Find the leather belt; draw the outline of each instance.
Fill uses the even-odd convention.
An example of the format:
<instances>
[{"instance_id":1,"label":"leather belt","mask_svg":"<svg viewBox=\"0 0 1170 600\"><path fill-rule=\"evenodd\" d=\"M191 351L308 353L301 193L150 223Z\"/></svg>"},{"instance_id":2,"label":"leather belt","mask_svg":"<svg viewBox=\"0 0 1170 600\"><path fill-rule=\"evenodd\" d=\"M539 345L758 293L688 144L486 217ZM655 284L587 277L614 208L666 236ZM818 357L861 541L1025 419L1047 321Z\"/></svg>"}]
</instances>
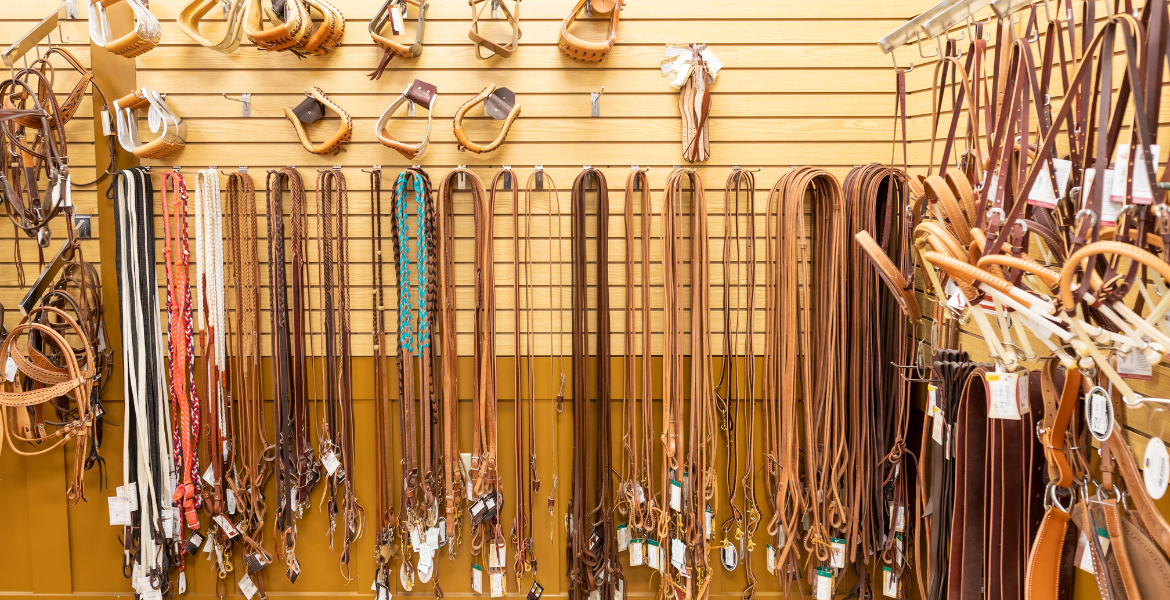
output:
<instances>
[{"instance_id":1,"label":"leather belt","mask_svg":"<svg viewBox=\"0 0 1170 600\"><path fill-rule=\"evenodd\" d=\"M576 5L571 9L562 22L559 35L558 46L563 53L570 58L587 62L599 62L605 59L609 51L616 42L621 6L611 5L609 30L604 41L598 42L587 42L569 33L568 29L575 21L589 0L577 0Z\"/></svg>"},{"instance_id":2,"label":"leather belt","mask_svg":"<svg viewBox=\"0 0 1170 600\"><path fill-rule=\"evenodd\" d=\"M458 141L458 147L460 151L467 150L478 154L491 152L499 148L505 140L513 123L520 114L521 105L514 103L514 98L506 88L501 88L497 91L495 84L490 84L476 96L464 103L456 112L453 120L454 134ZM487 109L495 118L505 120L496 139L484 146L470 141L463 132L463 120L471 108L481 103L486 103ZM504 98L504 91L512 102Z\"/></svg>"},{"instance_id":3,"label":"leather belt","mask_svg":"<svg viewBox=\"0 0 1170 600\"><path fill-rule=\"evenodd\" d=\"M419 58L423 51L423 42L426 19L426 14L429 8L429 0L386 0L369 23L368 31L375 44L384 49L384 54L376 69L368 76L372 80L380 79L386 68L394 56L400 56L407 59ZM392 11L400 11L400 19L405 21L407 4L417 8L417 16L416 35L414 43L408 46L386 37L381 34L387 25L395 21Z\"/></svg>"},{"instance_id":4,"label":"leather belt","mask_svg":"<svg viewBox=\"0 0 1170 600\"><path fill-rule=\"evenodd\" d=\"M434 114L434 104L437 100L437 88L416 78L404 91L382 114L375 126L375 135L384 146L394 149L409 160L414 160L421 156L427 148ZM405 102L410 102L425 107L428 112L427 129L421 141L414 145L399 142L385 132L389 120L393 113Z\"/></svg>"},{"instance_id":5,"label":"leather belt","mask_svg":"<svg viewBox=\"0 0 1170 600\"><path fill-rule=\"evenodd\" d=\"M286 117L292 124L302 145L308 152L319 155L336 154L343 150L345 144L349 143L352 137L352 120L349 114L326 95L324 91L315 86L310 86L306 93L308 99L295 109L283 106L283 111ZM320 144L312 144L304 127L303 122L313 122L322 115L324 107L328 107L340 117L339 128L329 139ZM298 111L313 101L316 102L320 110L314 117L306 121Z\"/></svg>"},{"instance_id":6,"label":"leather belt","mask_svg":"<svg viewBox=\"0 0 1170 600\"><path fill-rule=\"evenodd\" d=\"M488 40L479 33L479 24L480 16L485 7L490 4L492 0L468 0L472 10L472 24L468 34L474 46L477 59L483 60L495 56L506 58L510 57L518 47L518 42L522 34L519 24L519 12L520 0L515 0L514 10L509 10L506 3L500 0L498 4L512 30L511 40L504 45ZM483 48L492 53L487 56L482 55Z\"/></svg>"}]
</instances>

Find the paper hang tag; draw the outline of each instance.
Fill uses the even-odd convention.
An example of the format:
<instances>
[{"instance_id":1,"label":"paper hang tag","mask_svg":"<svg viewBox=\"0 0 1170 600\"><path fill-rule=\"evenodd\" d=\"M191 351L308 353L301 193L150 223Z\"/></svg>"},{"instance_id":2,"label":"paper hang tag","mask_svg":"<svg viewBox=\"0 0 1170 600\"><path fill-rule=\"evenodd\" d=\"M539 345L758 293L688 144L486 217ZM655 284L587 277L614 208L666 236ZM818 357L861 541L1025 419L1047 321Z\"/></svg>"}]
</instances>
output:
<instances>
[{"instance_id":1,"label":"paper hang tag","mask_svg":"<svg viewBox=\"0 0 1170 600\"><path fill-rule=\"evenodd\" d=\"M391 19L391 24L393 35L402 35L405 31L402 13L398 10L392 9L389 11Z\"/></svg>"},{"instance_id":2,"label":"paper hang tag","mask_svg":"<svg viewBox=\"0 0 1170 600\"><path fill-rule=\"evenodd\" d=\"M1140 380L1152 380L1152 370L1145 356L1140 351L1133 349L1127 354L1120 357L1117 364L1117 372L1122 378Z\"/></svg>"},{"instance_id":3,"label":"paper hang tag","mask_svg":"<svg viewBox=\"0 0 1170 600\"><path fill-rule=\"evenodd\" d=\"M164 508L161 516L163 533L164 537L170 539L175 537L176 521L174 511L168 508Z\"/></svg>"},{"instance_id":4,"label":"paper hang tag","mask_svg":"<svg viewBox=\"0 0 1170 600\"><path fill-rule=\"evenodd\" d=\"M333 475L340 465L340 462L334 452L330 449L323 452L321 456L321 463L329 475Z\"/></svg>"},{"instance_id":5,"label":"paper hang tag","mask_svg":"<svg viewBox=\"0 0 1170 600\"><path fill-rule=\"evenodd\" d=\"M890 566L884 566L883 569L883 586L882 584L883 595L888 597L895 598L897 597L897 579Z\"/></svg>"},{"instance_id":6,"label":"paper hang tag","mask_svg":"<svg viewBox=\"0 0 1170 600\"><path fill-rule=\"evenodd\" d=\"M503 543L498 543L493 546L493 552L491 552L490 563L490 568L505 568L506 562L507 546Z\"/></svg>"},{"instance_id":7,"label":"paper hang tag","mask_svg":"<svg viewBox=\"0 0 1170 600\"><path fill-rule=\"evenodd\" d=\"M730 543L726 543L721 546L720 555L721 562L727 571L734 571L738 565L738 554L735 546Z\"/></svg>"},{"instance_id":8,"label":"paper hang tag","mask_svg":"<svg viewBox=\"0 0 1170 600\"><path fill-rule=\"evenodd\" d=\"M211 486L215 486L216 482L214 474L214 464L209 464L202 476L203 480L207 482Z\"/></svg>"},{"instance_id":9,"label":"paper hang tag","mask_svg":"<svg viewBox=\"0 0 1170 600\"><path fill-rule=\"evenodd\" d=\"M308 124L313 123L322 118L324 114L325 108L323 104L315 98L311 97L307 97L293 109L294 115L302 122ZM324 461L325 457L323 453L322 460ZM331 450L326 452L332 454ZM328 472L332 474L332 469Z\"/></svg>"},{"instance_id":10,"label":"paper hang tag","mask_svg":"<svg viewBox=\"0 0 1170 600\"><path fill-rule=\"evenodd\" d=\"M483 570L481 566L473 563L471 571L471 585L472 591L478 594L482 594Z\"/></svg>"},{"instance_id":11,"label":"paper hang tag","mask_svg":"<svg viewBox=\"0 0 1170 600\"><path fill-rule=\"evenodd\" d=\"M1072 165L1070 161L1062 159L1053 159L1053 167L1056 177L1056 191L1060 196L1054 196L1052 181L1049 173L1049 169L1045 166L1041 168L1035 182L1028 195L1028 204L1047 209L1054 209L1059 199L1064 197L1067 189L1067 185Z\"/></svg>"},{"instance_id":12,"label":"paper hang tag","mask_svg":"<svg viewBox=\"0 0 1170 600\"><path fill-rule=\"evenodd\" d=\"M230 520L221 514L212 518L221 529L230 539L237 540L241 535L239 531Z\"/></svg>"},{"instance_id":13,"label":"paper hang tag","mask_svg":"<svg viewBox=\"0 0 1170 600\"><path fill-rule=\"evenodd\" d=\"M503 596L505 592L504 575L503 571L493 571L490 576L491 593L490 596L494 598Z\"/></svg>"},{"instance_id":14,"label":"paper hang tag","mask_svg":"<svg viewBox=\"0 0 1170 600\"><path fill-rule=\"evenodd\" d=\"M618 524L616 528L616 534L619 551L626 551L629 546L629 532L627 524Z\"/></svg>"},{"instance_id":15,"label":"paper hang tag","mask_svg":"<svg viewBox=\"0 0 1170 600\"><path fill-rule=\"evenodd\" d=\"M831 538L831 566L834 568L844 568L845 564L844 555L845 557L845 540L836 538Z\"/></svg>"},{"instance_id":16,"label":"paper hang tag","mask_svg":"<svg viewBox=\"0 0 1170 600\"><path fill-rule=\"evenodd\" d=\"M1019 402L1017 397L1018 389L1018 374L998 371L987 373L985 377L989 389L988 408L988 418L1020 420Z\"/></svg>"},{"instance_id":17,"label":"paper hang tag","mask_svg":"<svg viewBox=\"0 0 1170 600\"><path fill-rule=\"evenodd\" d=\"M711 539L713 535L713 510L710 504L707 503L705 513L705 535L707 539Z\"/></svg>"},{"instance_id":18,"label":"paper hang tag","mask_svg":"<svg viewBox=\"0 0 1170 600\"><path fill-rule=\"evenodd\" d=\"M928 406L927 415L933 415L938 410L937 401L937 395L938 387L933 384L928 384L927 388L928 392Z\"/></svg>"},{"instance_id":19,"label":"paper hang tag","mask_svg":"<svg viewBox=\"0 0 1170 600\"><path fill-rule=\"evenodd\" d=\"M543 594L544 589L542 585L538 582L534 580L527 594L527 600L540 600Z\"/></svg>"},{"instance_id":20,"label":"paper hang tag","mask_svg":"<svg viewBox=\"0 0 1170 600\"><path fill-rule=\"evenodd\" d=\"M204 536L198 531L193 531L184 544L183 550L186 554L194 556L198 553L204 542Z\"/></svg>"},{"instance_id":21,"label":"paper hang tag","mask_svg":"<svg viewBox=\"0 0 1170 600\"><path fill-rule=\"evenodd\" d=\"M419 556L417 570L418 578L421 583L428 583L430 580L433 573L433 561L432 554L428 551L424 550Z\"/></svg>"},{"instance_id":22,"label":"paper hang tag","mask_svg":"<svg viewBox=\"0 0 1170 600\"><path fill-rule=\"evenodd\" d=\"M686 563L686 544L681 540L677 538L673 538L671 541L671 563L680 571L685 569Z\"/></svg>"},{"instance_id":23,"label":"paper hang tag","mask_svg":"<svg viewBox=\"0 0 1170 600\"><path fill-rule=\"evenodd\" d=\"M946 423L945 420L945 413L940 409L936 409L934 412L932 432L932 440L941 447L944 443L944 435Z\"/></svg>"},{"instance_id":24,"label":"paper hang tag","mask_svg":"<svg viewBox=\"0 0 1170 600\"><path fill-rule=\"evenodd\" d=\"M1099 441L1104 441L1110 437L1114 426L1114 419L1113 408L1107 390L1097 385L1086 394L1085 403L1085 415L1091 435Z\"/></svg>"},{"instance_id":25,"label":"paper hang tag","mask_svg":"<svg viewBox=\"0 0 1170 600\"><path fill-rule=\"evenodd\" d=\"M1113 169L1106 169L1104 178L1102 202L1100 213L1100 226L1112 226L1116 224L1116 219L1123 205L1112 200L1111 192L1115 173ZM1084 174L1081 196L1082 204L1081 208L1087 208L1093 193L1093 188L1096 184L1095 179L1095 168L1086 168Z\"/></svg>"},{"instance_id":26,"label":"paper hang tag","mask_svg":"<svg viewBox=\"0 0 1170 600\"><path fill-rule=\"evenodd\" d=\"M246 573L239 579L238 584L239 588L244 595L250 600L255 595L258 590L257 587Z\"/></svg>"},{"instance_id":27,"label":"paper hang tag","mask_svg":"<svg viewBox=\"0 0 1170 600\"><path fill-rule=\"evenodd\" d=\"M109 111L107 108L103 107L100 112L103 130L103 135L108 136L114 135L111 125L111 121Z\"/></svg>"},{"instance_id":28,"label":"paper hang tag","mask_svg":"<svg viewBox=\"0 0 1170 600\"><path fill-rule=\"evenodd\" d=\"M774 549L771 544L766 544L766 567L769 574L775 575L776 569L776 554Z\"/></svg>"},{"instance_id":29,"label":"paper hang tag","mask_svg":"<svg viewBox=\"0 0 1170 600\"><path fill-rule=\"evenodd\" d=\"M502 120L506 118L515 105L515 93L507 88L498 88L484 100L485 116L489 116L496 120Z\"/></svg>"},{"instance_id":30,"label":"paper hang tag","mask_svg":"<svg viewBox=\"0 0 1170 600\"><path fill-rule=\"evenodd\" d=\"M1135 204L1149 205L1153 203L1153 195L1150 188L1144 157L1144 149L1138 145L1134 165L1132 180L1132 199ZM1128 144L1117 144L1117 156L1114 166L1114 172L1124 176L1114 178L1111 188L1107 188L1111 193L1111 200L1116 203L1124 205L1125 201L1125 190L1127 183L1129 148ZM1160 145L1151 145L1152 161L1155 170L1159 168Z\"/></svg>"},{"instance_id":31,"label":"paper hang tag","mask_svg":"<svg viewBox=\"0 0 1170 600\"><path fill-rule=\"evenodd\" d=\"M895 531L899 532L904 531L905 525L905 507L898 504L896 511L897 513L895 525ZM895 506L893 502L887 504L887 512L890 516L891 519L894 519L893 515Z\"/></svg>"},{"instance_id":32,"label":"paper hang tag","mask_svg":"<svg viewBox=\"0 0 1170 600\"><path fill-rule=\"evenodd\" d=\"M409 531L409 537L412 549L416 553L420 551L420 548L422 544L421 538L418 529L415 527L411 527Z\"/></svg>"},{"instance_id":33,"label":"paper hang tag","mask_svg":"<svg viewBox=\"0 0 1170 600\"><path fill-rule=\"evenodd\" d=\"M262 552L256 552L246 556L245 559L246 566L251 573L258 573L271 563L271 559L263 554Z\"/></svg>"},{"instance_id":34,"label":"paper hang tag","mask_svg":"<svg viewBox=\"0 0 1170 600\"><path fill-rule=\"evenodd\" d=\"M440 545L440 530L436 527L431 527L426 532L426 543L433 551L437 551Z\"/></svg>"},{"instance_id":35,"label":"paper hang tag","mask_svg":"<svg viewBox=\"0 0 1170 600\"><path fill-rule=\"evenodd\" d=\"M181 595L185 594L187 590L186 571L181 571L178 578L178 593Z\"/></svg>"},{"instance_id":36,"label":"paper hang tag","mask_svg":"<svg viewBox=\"0 0 1170 600\"><path fill-rule=\"evenodd\" d=\"M117 495L120 497L127 498L130 503L130 511L138 511L138 503L137 484L133 482L117 488Z\"/></svg>"},{"instance_id":37,"label":"paper hang tag","mask_svg":"<svg viewBox=\"0 0 1170 600\"><path fill-rule=\"evenodd\" d=\"M833 575L829 569L819 567L816 569L817 573L814 596L816 600L832 600Z\"/></svg>"},{"instance_id":38,"label":"paper hang tag","mask_svg":"<svg viewBox=\"0 0 1170 600\"><path fill-rule=\"evenodd\" d=\"M227 509L229 514L235 514L236 510L236 503L235 496L232 490L229 487L226 491Z\"/></svg>"},{"instance_id":39,"label":"paper hang tag","mask_svg":"<svg viewBox=\"0 0 1170 600\"><path fill-rule=\"evenodd\" d=\"M670 482L671 489L670 504L672 510L678 511L682 511L682 486L680 482L672 479Z\"/></svg>"},{"instance_id":40,"label":"paper hang tag","mask_svg":"<svg viewBox=\"0 0 1170 600\"><path fill-rule=\"evenodd\" d=\"M18 367L13 358L10 356L6 358L5 367L5 381L10 382L15 382L18 371Z\"/></svg>"},{"instance_id":41,"label":"paper hang tag","mask_svg":"<svg viewBox=\"0 0 1170 600\"><path fill-rule=\"evenodd\" d=\"M647 556L647 563L650 568L657 570L661 570L661 559L660 546L656 540L649 540L646 550Z\"/></svg>"},{"instance_id":42,"label":"paper hang tag","mask_svg":"<svg viewBox=\"0 0 1170 600\"><path fill-rule=\"evenodd\" d=\"M1079 537L1074 560L1077 567L1086 572L1092 574L1095 572L1092 556L1092 551L1089 547L1089 541L1084 531L1081 531ZM1104 528L1097 528L1098 541L1104 556L1107 556L1111 541L1108 531Z\"/></svg>"},{"instance_id":43,"label":"paper hang tag","mask_svg":"<svg viewBox=\"0 0 1170 600\"><path fill-rule=\"evenodd\" d=\"M1153 499L1160 499L1165 495L1170 477L1170 458L1163 440L1159 437L1154 437L1147 444L1143 460L1143 477L1148 492Z\"/></svg>"},{"instance_id":44,"label":"paper hang tag","mask_svg":"<svg viewBox=\"0 0 1170 600\"><path fill-rule=\"evenodd\" d=\"M108 497L110 526L130 526L132 523L130 501L126 498L115 496Z\"/></svg>"},{"instance_id":45,"label":"paper hang tag","mask_svg":"<svg viewBox=\"0 0 1170 600\"><path fill-rule=\"evenodd\" d=\"M640 482L635 484L637 502L640 505L646 501L644 489Z\"/></svg>"},{"instance_id":46,"label":"paper hang tag","mask_svg":"<svg viewBox=\"0 0 1170 600\"><path fill-rule=\"evenodd\" d=\"M624 580L619 579L615 581L614 590L614 600L624 600Z\"/></svg>"},{"instance_id":47,"label":"paper hang tag","mask_svg":"<svg viewBox=\"0 0 1170 600\"><path fill-rule=\"evenodd\" d=\"M633 539L629 546L629 561L631 566L641 566L643 563L643 543L641 539Z\"/></svg>"},{"instance_id":48,"label":"paper hang tag","mask_svg":"<svg viewBox=\"0 0 1170 600\"><path fill-rule=\"evenodd\" d=\"M301 572L301 568L299 564L299 561L293 558L286 571L285 576L289 579L290 583L295 584Z\"/></svg>"}]
</instances>

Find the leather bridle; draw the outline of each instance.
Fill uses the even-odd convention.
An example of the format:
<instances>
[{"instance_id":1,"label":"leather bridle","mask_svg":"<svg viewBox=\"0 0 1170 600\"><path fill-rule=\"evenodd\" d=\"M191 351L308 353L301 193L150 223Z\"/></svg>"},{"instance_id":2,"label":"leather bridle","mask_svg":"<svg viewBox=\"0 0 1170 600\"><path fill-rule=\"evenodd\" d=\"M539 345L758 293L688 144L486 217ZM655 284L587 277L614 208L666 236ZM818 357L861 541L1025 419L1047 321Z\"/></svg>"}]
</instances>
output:
<instances>
[{"instance_id":1,"label":"leather bridle","mask_svg":"<svg viewBox=\"0 0 1170 600\"><path fill-rule=\"evenodd\" d=\"M530 186L525 191L523 212L521 209L516 175L508 169L498 175L509 178L508 184L513 188L512 201L513 303L513 325L514 355L513 368L514 414L516 515L511 532L512 543L516 548L516 557L513 569L519 591L521 578L527 572L531 572L535 582L537 563L533 541L532 494L539 491L540 482L536 467L535 400L535 333L531 238L533 216ZM520 213L525 214L524 233L523 268L521 268L521 248Z\"/></svg>"}]
</instances>

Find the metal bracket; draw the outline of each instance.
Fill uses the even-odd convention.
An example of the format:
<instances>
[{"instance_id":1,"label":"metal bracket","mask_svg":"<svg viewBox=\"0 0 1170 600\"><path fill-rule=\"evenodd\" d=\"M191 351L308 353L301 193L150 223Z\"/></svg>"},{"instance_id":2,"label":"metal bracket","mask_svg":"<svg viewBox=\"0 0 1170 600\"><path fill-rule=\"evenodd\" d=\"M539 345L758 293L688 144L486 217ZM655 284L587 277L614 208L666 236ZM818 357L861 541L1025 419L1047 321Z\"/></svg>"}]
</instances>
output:
<instances>
[{"instance_id":1,"label":"metal bracket","mask_svg":"<svg viewBox=\"0 0 1170 600\"><path fill-rule=\"evenodd\" d=\"M588 1L585 4L585 18L592 18L593 16L592 2Z\"/></svg>"},{"instance_id":2,"label":"metal bracket","mask_svg":"<svg viewBox=\"0 0 1170 600\"><path fill-rule=\"evenodd\" d=\"M77 237L81 239L87 239L92 238L92 234L91 221L92 215L88 214L74 214L74 227Z\"/></svg>"},{"instance_id":3,"label":"metal bracket","mask_svg":"<svg viewBox=\"0 0 1170 600\"><path fill-rule=\"evenodd\" d=\"M590 93L591 113L591 117L600 117L600 98L604 92L604 87L603 85L600 92Z\"/></svg>"},{"instance_id":4,"label":"metal bracket","mask_svg":"<svg viewBox=\"0 0 1170 600\"><path fill-rule=\"evenodd\" d=\"M232 5L231 0L221 0L222 10L224 19L228 19L230 17L230 13Z\"/></svg>"},{"instance_id":5,"label":"metal bracket","mask_svg":"<svg viewBox=\"0 0 1170 600\"><path fill-rule=\"evenodd\" d=\"M543 165L535 165L535 182L537 190L543 190L544 182L544 169Z\"/></svg>"},{"instance_id":6,"label":"metal bracket","mask_svg":"<svg viewBox=\"0 0 1170 600\"><path fill-rule=\"evenodd\" d=\"M244 174L246 174L248 170L248 166L239 166L238 171L239 169L239 173Z\"/></svg>"},{"instance_id":7,"label":"metal bracket","mask_svg":"<svg viewBox=\"0 0 1170 600\"><path fill-rule=\"evenodd\" d=\"M490 0L490 10L492 19L499 19L499 0Z\"/></svg>"},{"instance_id":8,"label":"metal bracket","mask_svg":"<svg viewBox=\"0 0 1170 600\"><path fill-rule=\"evenodd\" d=\"M415 116L415 110L416 112L415 103L411 100L407 100L407 116L411 117Z\"/></svg>"},{"instance_id":9,"label":"metal bracket","mask_svg":"<svg viewBox=\"0 0 1170 600\"><path fill-rule=\"evenodd\" d=\"M466 173L460 171L457 178L458 182L458 190L467 190L467 182ZM466 169L466 165L459 165L457 169Z\"/></svg>"},{"instance_id":10,"label":"metal bracket","mask_svg":"<svg viewBox=\"0 0 1170 600\"><path fill-rule=\"evenodd\" d=\"M506 176L504 178L504 190L512 190L512 180L514 176L510 165L503 165L502 168Z\"/></svg>"},{"instance_id":11,"label":"metal bracket","mask_svg":"<svg viewBox=\"0 0 1170 600\"><path fill-rule=\"evenodd\" d=\"M640 178L634 178L633 183L633 190L640 190ZM631 171L636 173L639 169L639 165L631 165Z\"/></svg>"},{"instance_id":12,"label":"metal bracket","mask_svg":"<svg viewBox=\"0 0 1170 600\"><path fill-rule=\"evenodd\" d=\"M78 0L65 0L63 4L65 8L65 19L79 19L79 4Z\"/></svg>"},{"instance_id":13,"label":"metal bracket","mask_svg":"<svg viewBox=\"0 0 1170 600\"><path fill-rule=\"evenodd\" d=\"M240 98L233 98L228 96L227 93L222 93L223 97L226 99L243 103L242 104L242 117L251 117L251 94L249 93L242 94Z\"/></svg>"}]
</instances>

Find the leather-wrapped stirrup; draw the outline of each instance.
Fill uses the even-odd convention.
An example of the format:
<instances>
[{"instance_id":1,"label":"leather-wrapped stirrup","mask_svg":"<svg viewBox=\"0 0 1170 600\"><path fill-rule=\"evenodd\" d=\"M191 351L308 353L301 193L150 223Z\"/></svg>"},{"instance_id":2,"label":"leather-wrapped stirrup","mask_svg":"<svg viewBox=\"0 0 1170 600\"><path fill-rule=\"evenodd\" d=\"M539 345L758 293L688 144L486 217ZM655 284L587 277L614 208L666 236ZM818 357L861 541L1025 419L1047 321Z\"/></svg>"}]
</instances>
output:
<instances>
[{"instance_id":1,"label":"leather-wrapped stirrup","mask_svg":"<svg viewBox=\"0 0 1170 600\"><path fill-rule=\"evenodd\" d=\"M492 57L481 55L481 48L485 48L494 54L506 58L511 56L518 47L518 42L522 34L519 24L519 10L520 0L516 0L514 12L509 10L504 2L500 0L498 5L503 12L512 29L512 36L510 41L502 46L485 38L480 34L478 25L481 13L485 6L489 4L491 0L468 0L472 10L472 24L468 34L475 47L476 57L481 60Z\"/></svg>"},{"instance_id":2,"label":"leather-wrapped stirrup","mask_svg":"<svg viewBox=\"0 0 1170 600\"><path fill-rule=\"evenodd\" d=\"M424 153L428 145L434 111L434 104L437 99L437 87L416 79L403 92L383 113L375 125L375 134L381 144L397 151L410 161L416 159ZM421 141L416 144L410 144L397 141L384 131L388 122L396 110L408 100L426 108L428 112L427 128Z\"/></svg>"},{"instance_id":3,"label":"leather-wrapped stirrup","mask_svg":"<svg viewBox=\"0 0 1170 600\"><path fill-rule=\"evenodd\" d=\"M453 120L454 134L458 140L460 150L468 150L477 154L491 152L499 148L505 140L512 124L521 112L521 105L517 104L510 106L501 96L499 92L505 92L507 88L502 88L497 92L495 84L490 84L479 94L466 102L456 113ZM462 121L471 108L483 102L487 102L487 109L495 118L504 120L499 135L493 141L485 145L480 145L470 141L463 132Z\"/></svg>"},{"instance_id":4,"label":"leather-wrapped stirrup","mask_svg":"<svg viewBox=\"0 0 1170 600\"><path fill-rule=\"evenodd\" d=\"M222 7L222 0L193 0L180 11L178 23L181 30L194 41L207 48L223 53L232 53L238 49L242 36L244 20L248 9L248 0L231 0L228 14L226 18L227 25L221 39L213 42L204 37L199 31L199 23L206 14L214 9Z\"/></svg>"},{"instance_id":5,"label":"leather-wrapped stirrup","mask_svg":"<svg viewBox=\"0 0 1170 600\"><path fill-rule=\"evenodd\" d=\"M283 112L293 125L299 140L304 148L311 153L321 155L340 152L345 144L349 142L352 136L352 120L348 113L333 101L319 88L315 86L310 86L307 91L307 95L313 100L337 113L340 118L339 130L326 141L320 144L313 144L306 133L303 120L298 114L298 110L307 104L303 103L295 109L288 107L283 107ZM317 115L311 122L322 115Z\"/></svg>"},{"instance_id":6,"label":"leather-wrapped stirrup","mask_svg":"<svg viewBox=\"0 0 1170 600\"><path fill-rule=\"evenodd\" d=\"M94 44L102 47L110 52L124 57L131 58L141 55L156 47L161 39L161 26L158 20L140 0L124 0L130 6L135 18L135 23L131 31L120 37L114 38L105 8L123 0L93 0L89 13L89 23L90 37Z\"/></svg>"},{"instance_id":7,"label":"leather-wrapped stirrup","mask_svg":"<svg viewBox=\"0 0 1170 600\"><path fill-rule=\"evenodd\" d=\"M384 50L384 54L377 68L368 76L374 80L379 79L392 58L396 56L408 59L418 58L422 54L426 14L429 8L429 0L387 0L370 21L368 27L368 32L375 43ZM392 11L399 10L406 5L414 5L417 10L417 18L416 33L414 43L409 46L384 36L380 33L394 21ZM405 12L401 18L405 19Z\"/></svg>"},{"instance_id":8,"label":"leather-wrapped stirrup","mask_svg":"<svg viewBox=\"0 0 1170 600\"><path fill-rule=\"evenodd\" d=\"M621 7L617 5L613 7L607 37L604 41L596 42L585 41L568 32L568 28L577 18L589 0L578 0L575 6L566 16L562 22L560 30L558 46L563 53L570 58L587 62L599 62L604 60L616 41ZM593 5L596 10L598 3L594 2Z\"/></svg>"}]
</instances>

